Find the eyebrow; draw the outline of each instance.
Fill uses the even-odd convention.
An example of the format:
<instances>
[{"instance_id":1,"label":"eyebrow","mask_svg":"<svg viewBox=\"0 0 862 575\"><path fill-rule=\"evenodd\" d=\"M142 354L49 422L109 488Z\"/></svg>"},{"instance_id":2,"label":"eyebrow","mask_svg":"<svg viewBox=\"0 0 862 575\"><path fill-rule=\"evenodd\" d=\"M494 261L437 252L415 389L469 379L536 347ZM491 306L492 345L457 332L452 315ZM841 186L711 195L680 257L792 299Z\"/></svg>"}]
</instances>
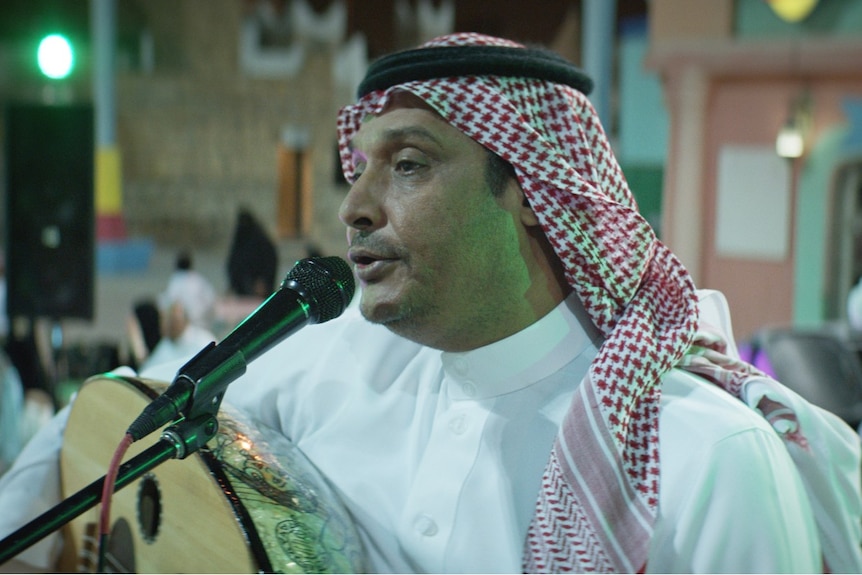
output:
<instances>
[{"instance_id":1,"label":"eyebrow","mask_svg":"<svg viewBox=\"0 0 862 575\"><path fill-rule=\"evenodd\" d=\"M429 141L439 146L440 142L435 135L423 127L412 126L401 128L394 128L384 131L383 136L383 140L388 142L416 138Z\"/></svg>"},{"instance_id":2,"label":"eyebrow","mask_svg":"<svg viewBox=\"0 0 862 575\"><path fill-rule=\"evenodd\" d=\"M406 126L404 127L397 127L384 130L380 138L384 145L412 139L417 139L427 141L438 147L442 147L440 140L430 131L420 126ZM349 143L349 148L355 152L355 139Z\"/></svg>"}]
</instances>

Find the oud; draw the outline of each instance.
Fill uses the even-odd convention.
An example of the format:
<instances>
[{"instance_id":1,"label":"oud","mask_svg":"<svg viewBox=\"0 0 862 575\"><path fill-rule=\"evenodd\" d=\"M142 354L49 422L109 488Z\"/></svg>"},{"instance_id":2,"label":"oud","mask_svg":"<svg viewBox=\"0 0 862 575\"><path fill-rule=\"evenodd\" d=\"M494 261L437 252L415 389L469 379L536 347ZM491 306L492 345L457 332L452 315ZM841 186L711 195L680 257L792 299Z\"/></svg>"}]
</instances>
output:
<instances>
[{"instance_id":1,"label":"oud","mask_svg":"<svg viewBox=\"0 0 862 575\"><path fill-rule=\"evenodd\" d=\"M218 415L219 430L206 446L184 460L167 460L113 495L110 531L105 550L107 570L118 572L164 572L233 573L252 572L335 573L366 571L358 537L350 518L323 477L297 447L280 434L246 418L238 411L223 403ZM130 420L165 389L166 383L139 378L101 375L86 381L74 401L67 424L61 458L61 484L64 497L77 492L104 473L112 455ZM60 568L65 572L92 571L96 563L97 508L86 511L64 526L65 546ZM127 454L128 459L145 450L147 441L133 442Z\"/></svg>"}]
</instances>

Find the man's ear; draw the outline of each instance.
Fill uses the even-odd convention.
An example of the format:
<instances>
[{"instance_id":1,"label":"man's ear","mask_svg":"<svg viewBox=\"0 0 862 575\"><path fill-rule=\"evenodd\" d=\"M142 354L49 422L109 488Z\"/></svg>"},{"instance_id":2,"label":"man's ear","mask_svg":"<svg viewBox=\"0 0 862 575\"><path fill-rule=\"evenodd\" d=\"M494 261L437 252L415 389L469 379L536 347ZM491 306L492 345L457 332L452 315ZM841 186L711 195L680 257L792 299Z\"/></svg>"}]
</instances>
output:
<instances>
[{"instance_id":1,"label":"man's ear","mask_svg":"<svg viewBox=\"0 0 862 575\"><path fill-rule=\"evenodd\" d=\"M507 184L516 188L515 192L520 204L519 212L521 221L525 226L539 226L539 221L530 204L525 194L516 179L513 179Z\"/></svg>"}]
</instances>

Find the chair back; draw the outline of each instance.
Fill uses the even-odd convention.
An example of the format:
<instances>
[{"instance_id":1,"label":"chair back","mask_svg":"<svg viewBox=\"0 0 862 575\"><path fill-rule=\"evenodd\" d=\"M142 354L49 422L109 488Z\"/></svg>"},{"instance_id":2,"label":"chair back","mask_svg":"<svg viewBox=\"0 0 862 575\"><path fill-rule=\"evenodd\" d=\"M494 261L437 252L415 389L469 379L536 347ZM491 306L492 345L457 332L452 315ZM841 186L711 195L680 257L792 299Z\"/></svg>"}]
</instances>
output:
<instances>
[{"instance_id":1,"label":"chair back","mask_svg":"<svg viewBox=\"0 0 862 575\"><path fill-rule=\"evenodd\" d=\"M823 331L803 330L788 328L770 328L758 333L757 345L766 355L777 380L812 403L833 413L843 419L856 430L862 422L862 364L856 352L834 334Z\"/></svg>"}]
</instances>

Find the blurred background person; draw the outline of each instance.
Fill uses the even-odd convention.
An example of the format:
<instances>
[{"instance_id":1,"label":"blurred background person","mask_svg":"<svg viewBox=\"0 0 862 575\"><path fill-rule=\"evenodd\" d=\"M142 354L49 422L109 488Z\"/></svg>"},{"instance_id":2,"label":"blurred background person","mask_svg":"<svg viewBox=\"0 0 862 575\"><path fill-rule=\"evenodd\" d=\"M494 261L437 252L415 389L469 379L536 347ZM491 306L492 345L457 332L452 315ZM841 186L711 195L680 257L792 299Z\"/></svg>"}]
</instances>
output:
<instances>
[{"instance_id":1,"label":"blurred background person","mask_svg":"<svg viewBox=\"0 0 862 575\"><path fill-rule=\"evenodd\" d=\"M23 443L22 433L23 429L24 400L23 387L16 369L15 369L4 352L0 351L0 476L6 471L20 451Z\"/></svg>"},{"instance_id":2,"label":"blurred background person","mask_svg":"<svg viewBox=\"0 0 862 575\"><path fill-rule=\"evenodd\" d=\"M176 268L169 280L165 291L160 294L158 301L161 331L161 338L152 351L142 362L141 369L171 360L191 357L211 342L217 340L211 329L216 298L216 291L208 279L192 268L192 258L188 252L180 252L177 259Z\"/></svg>"},{"instance_id":3,"label":"blurred background person","mask_svg":"<svg viewBox=\"0 0 862 575\"><path fill-rule=\"evenodd\" d=\"M241 209L238 214L227 263L227 272L230 292L237 296L249 296L263 299L271 294L275 287L278 259L276 246L265 229L248 209Z\"/></svg>"},{"instance_id":4,"label":"blurred background person","mask_svg":"<svg viewBox=\"0 0 862 575\"><path fill-rule=\"evenodd\" d=\"M126 362L131 368L138 369L153 351L161 339L160 315L158 306L154 299L146 298L135 303L132 313L126 319L126 338L128 347L127 351Z\"/></svg>"}]
</instances>

